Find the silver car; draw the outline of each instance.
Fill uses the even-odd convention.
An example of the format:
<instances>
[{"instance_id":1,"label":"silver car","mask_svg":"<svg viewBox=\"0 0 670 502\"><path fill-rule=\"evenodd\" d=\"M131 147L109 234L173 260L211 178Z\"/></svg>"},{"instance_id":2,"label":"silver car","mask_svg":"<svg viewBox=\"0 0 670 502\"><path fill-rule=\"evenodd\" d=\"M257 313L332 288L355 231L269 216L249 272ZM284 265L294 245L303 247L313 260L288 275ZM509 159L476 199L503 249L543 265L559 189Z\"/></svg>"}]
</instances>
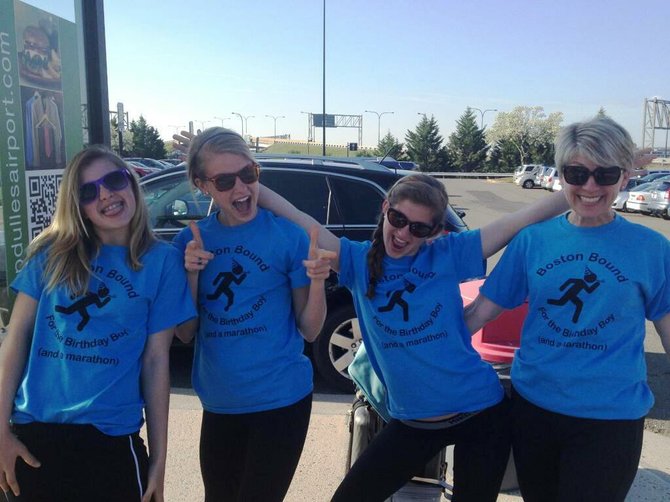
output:
<instances>
[{"instance_id":1,"label":"silver car","mask_svg":"<svg viewBox=\"0 0 670 502\"><path fill-rule=\"evenodd\" d=\"M550 190L553 185L555 177L558 177L557 169L552 167L545 171L541 184L541 187L545 189Z\"/></svg>"},{"instance_id":2,"label":"silver car","mask_svg":"<svg viewBox=\"0 0 670 502\"><path fill-rule=\"evenodd\" d=\"M658 182L652 182L648 183L645 183L636 187L628 193L628 198L625 204L627 212L639 212L645 214L650 214L648 206L651 196L650 192Z\"/></svg>"},{"instance_id":3,"label":"silver car","mask_svg":"<svg viewBox=\"0 0 670 502\"><path fill-rule=\"evenodd\" d=\"M648 205L649 212L653 215L660 216L666 219L670 219L670 181L661 181L654 184L653 189L650 190L650 199Z\"/></svg>"}]
</instances>

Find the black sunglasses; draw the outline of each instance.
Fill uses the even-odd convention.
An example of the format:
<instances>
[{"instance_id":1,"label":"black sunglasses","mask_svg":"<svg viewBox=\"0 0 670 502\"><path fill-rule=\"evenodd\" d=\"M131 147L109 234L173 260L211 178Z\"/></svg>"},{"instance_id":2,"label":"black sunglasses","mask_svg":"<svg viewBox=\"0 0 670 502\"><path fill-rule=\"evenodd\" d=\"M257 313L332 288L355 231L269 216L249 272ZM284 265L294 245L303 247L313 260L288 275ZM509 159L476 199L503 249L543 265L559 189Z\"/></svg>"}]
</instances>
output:
<instances>
[{"instance_id":1,"label":"black sunglasses","mask_svg":"<svg viewBox=\"0 0 670 502\"><path fill-rule=\"evenodd\" d=\"M616 184L621 176L622 170L619 166L603 167L599 167L592 171L586 167L578 165L567 165L563 167L563 175L565 180L568 184L581 186L587 183L590 176L592 176L597 184L603 186L610 186Z\"/></svg>"},{"instance_id":2,"label":"black sunglasses","mask_svg":"<svg viewBox=\"0 0 670 502\"><path fill-rule=\"evenodd\" d=\"M79 188L79 201L83 204L88 204L99 198L99 186L102 185L108 190L116 192L125 189L128 185L130 174L126 169L118 169L110 172L97 180L82 184Z\"/></svg>"},{"instance_id":3,"label":"black sunglasses","mask_svg":"<svg viewBox=\"0 0 670 502\"><path fill-rule=\"evenodd\" d=\"M431 225L421 222L410 222L406 216L401 212L395 209L389 207L387 210L386 216L389 223L396 228L403 228L409 224L409 231L414 237L421 238L425 238L433 234L436 227L435 225Z\"/></svg>"},{"instance_id":4,"label":"black sunglasses","mask_svg":"<svg viewBox=\"0 0 670 502\"><path fill-rule=\"evenodd\" d=\"M253 163L234 173L224 173L211 178L200 178L204 181L209 181L213 183L218 192L224 192L230 190L235 186L236 180L239 177L242 182L246 184L250 184L259 180L260 172L260 165Z\"/></svg>"}]
</instances>

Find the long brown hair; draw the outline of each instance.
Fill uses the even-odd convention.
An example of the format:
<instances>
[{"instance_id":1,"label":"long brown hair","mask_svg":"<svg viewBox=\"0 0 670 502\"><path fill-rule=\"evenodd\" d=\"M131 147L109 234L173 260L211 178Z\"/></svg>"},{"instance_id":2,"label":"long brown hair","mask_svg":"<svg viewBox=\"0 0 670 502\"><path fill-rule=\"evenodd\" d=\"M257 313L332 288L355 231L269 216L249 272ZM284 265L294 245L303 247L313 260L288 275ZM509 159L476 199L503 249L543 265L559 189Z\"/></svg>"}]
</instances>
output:
<instances>
[{"instance_id":1,"label":"long brown hair","mask_svg":"<svg viewBox=\"0 0 670 502\"><path fill-rule=\"evenodd\" d=\"M444 216L448 203L448 196L444 185L438 180L428 175L422 174L414 174L402 178L393 185L387 195L388 203L393 206L405 200L427 207L433 214L433 223L437 232L441 229L444 221ZM385 214L381 214L376 228L373 234L371 247L367 256L369 272L369 283L366 295L370 299L374 297L376 285L383 272L383 259L386 254L383 238L383 229Z\"/></svg>"},{"instance_id":2,"label":"long brown hair","mask_svg":"<svg viewBox=\"0 0 670 502\"><path fill-rule=\"evenodd\" d=\"M52 223L30 243L27 258L31 258L43 249L47 249L44 273L48 291L63 283L73 294L78 296L86 292L92 273L90 262L98 253L102 245L91 222L82 216L79 199L80 176L83 170L99 159L107 160L121 170L128 170L123 160L105 146L93 145L77 153L64 170ZM141 257L153 244L156 240L150 228L148 212L142 192L135 177L131 172L129 180L135 200L136 210L129 224L128 264L134 271L142 268Z\"/></svg>"}]
</instances>

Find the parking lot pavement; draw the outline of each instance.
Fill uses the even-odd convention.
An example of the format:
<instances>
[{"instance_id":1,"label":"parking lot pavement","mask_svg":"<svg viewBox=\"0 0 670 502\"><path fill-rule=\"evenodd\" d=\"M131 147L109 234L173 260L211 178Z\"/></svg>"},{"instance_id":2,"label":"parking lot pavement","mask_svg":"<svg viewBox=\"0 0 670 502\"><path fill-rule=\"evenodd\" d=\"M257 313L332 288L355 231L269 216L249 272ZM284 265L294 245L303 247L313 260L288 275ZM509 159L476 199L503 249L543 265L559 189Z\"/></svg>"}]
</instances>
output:
<instances>
[{"instance_id":1,"label":"parking lot pavement","mask_svg":"<svg viewBox=\"0 0 670 502\"><path fill-rule=\"evenodd\" d=\"M338 394L315 394L310 426L304 450L292 484L286 497L285 502L313 502L328 501L343 477L348 441L348 431L346 425L346 414L353 396ZM171 396L169 440L165 492L165 500L169 502L188 502L204 500L198 460L198 442L200 427L201 410L199 401L190 389L174 389ZM645 431L642 455L636 479L626 502L658 502L670 500L670 437ZM523 500L518 492L513 491L499 494L498 502L514 502Z\"/></svg>"}]
</instances>

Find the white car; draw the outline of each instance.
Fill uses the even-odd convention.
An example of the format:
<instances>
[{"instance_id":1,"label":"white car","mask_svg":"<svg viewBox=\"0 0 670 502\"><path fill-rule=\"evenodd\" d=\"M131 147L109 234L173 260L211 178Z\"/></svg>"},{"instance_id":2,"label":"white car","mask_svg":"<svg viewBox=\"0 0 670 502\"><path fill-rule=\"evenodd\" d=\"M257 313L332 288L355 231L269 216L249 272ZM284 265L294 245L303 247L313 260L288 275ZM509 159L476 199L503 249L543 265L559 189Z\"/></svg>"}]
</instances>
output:
<instances>
[{"instance_id":1,"label":"white car","mask_svg":"<svg viewBox=\"0 0 670 502\"><path fill-rule=\"evenodd\" d=\"M659 182L651 182L642 184L629 191L628 195L628 199L625 204L626 212L639 212L645 214L650 214L648 207L650 196L650 192Z\"/></svg>"},{"instance_id":2,"label":"white car","mask_svg":"<svg viewBox=\"0 0 670 502\"><path fill-rule=\"evenodd\" d=\"M514 173L513 179L514 183L524 188L529 189L534 187L536 178L539 172L543 170L544 166L536 164L525 164L517 167Z\"/></svg>"},{"instance_id":3,"label":"white car","mask_svg":"<svg viewBox=\"0 0 670 502\"><path fill-rule=\"evenodd\" d=\"M553 184L554 180L558 176L556 168L553 167L546 170L541 183L541 187L545 189L550 190Z\"/></svg>"},{"instance_id":4,"label":"white car","mask_svg":"<svg viewBox=\"0 0 670 502\"><path fill-rule=\"evenodd\" d=\"M556 175L553 177L553 181L551 187L548 189L553 192L557 191L561 191L563 188L561 183L560 176Z\"/></svg>"}]
</instances>

